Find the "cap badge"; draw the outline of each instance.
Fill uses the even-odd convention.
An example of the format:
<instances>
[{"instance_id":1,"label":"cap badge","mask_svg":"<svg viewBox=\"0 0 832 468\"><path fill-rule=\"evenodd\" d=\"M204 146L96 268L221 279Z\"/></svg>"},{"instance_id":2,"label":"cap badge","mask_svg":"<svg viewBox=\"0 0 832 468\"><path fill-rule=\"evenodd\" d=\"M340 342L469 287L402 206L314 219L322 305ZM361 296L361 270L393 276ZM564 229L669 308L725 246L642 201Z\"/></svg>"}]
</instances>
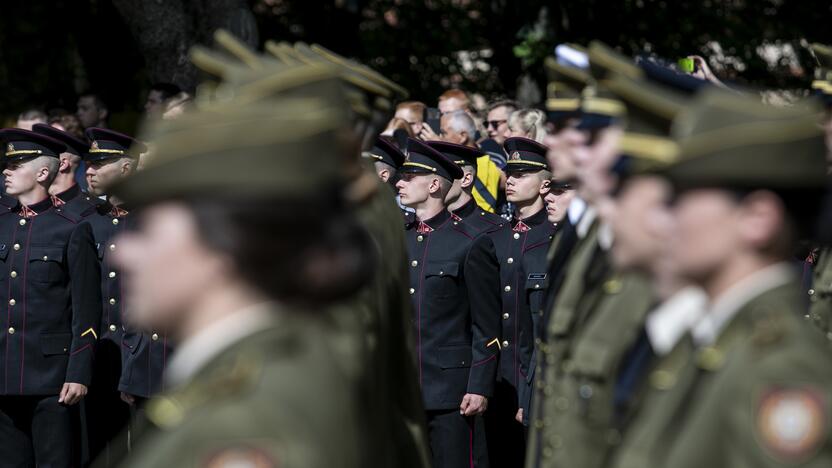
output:
<instances>
[{"instance_id":1,"label":"cap badge","mask_svg":"<svg viewBox=\"0 0 832 468\"><path fill-rule=\"evenodd\" d=\"M15 150L15 148L13 144L12 143L8 143L7 148L7 152L14 152Z\"/></svg>"},{"instance_id":2,"label":"cap badge","mask_svg":"<svg viewBox=\"0 0 832 468\"><path fill-rule=\"evenodd\" d=\"M513 160L519 160L521 159L519 151L515 151L510 155L510 159Z\"/></svg>"},{"instance_id":3,"label":"cap badge","mask_svg":"<svg viewBox=\"0 0 832 468\"><path fill-rule=\"evenodd\" d=\"M97 141L93 141L91 144L91 149L96 150L100 149L99 148L99 145Z\"/></svg>"}]
</instances>

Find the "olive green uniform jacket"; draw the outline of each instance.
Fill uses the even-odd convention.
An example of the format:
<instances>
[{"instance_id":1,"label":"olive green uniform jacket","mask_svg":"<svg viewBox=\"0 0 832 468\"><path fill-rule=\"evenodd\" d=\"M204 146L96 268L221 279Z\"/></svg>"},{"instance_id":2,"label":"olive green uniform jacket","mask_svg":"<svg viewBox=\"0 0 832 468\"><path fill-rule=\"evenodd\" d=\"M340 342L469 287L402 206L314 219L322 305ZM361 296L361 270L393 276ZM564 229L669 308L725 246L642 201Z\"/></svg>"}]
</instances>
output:
<instances>
[{"instance_id":1,"label":"olive green uniform jacket","mask_svg":"<svg viewBox=\"0 0 832 468\"><path fill-rule=\"evenodd\" d=\"M612 467L666 466L681 467L741 467L832 466L832 372L829 367L830 351L825 341L803 318L800 286L795 280L786 284L770 288L741 306L710 345L695 347L690 339L684 340L655 367L649 378L651 389L640 404L640 410L613 459Z\"/></svg>"},{"instance_id":2,"label":"olive green uniform jacket","mask_svg":"<svg viewBox=\"0 0 832 468\"><path fill-rule=\"evenodd\" d=\"M148 402L145 420L137 422L132 452L119 466L134 468L224 466L293 467L362 467L361 440L365 437L363 421L354 404L356 392L351 378L339 369L336 353L329 344L329 334L318 322L298 312L279 315L274 326L237 341L199 370L194 377Z\"/></svg>"},{"instance_id":3,"label":"olive green uniform jacket","mask_svg":"<svg viewBox=\"0 0 832 468\"><path fill-rule=\"evenodd\" d=\"M831 342L832 340L832 248L826 247L820 251L817 263L814 268L812 288L808 291L810 303L809 317L813 323L815 323Z\"/></svg>"},{"instance_id":4,"label":"olive green uniform jacket","mask_svg":"<svg viewBox=\"0 0 832 468\"><path fill-rule=\"evenodd\" d=\"M372 191L357 207L357 215L360 223L369 233L376 248L376 269L371 281L352 298L330 307L326 314L329 319L331 340L337 352L339 365L356 383L359 390L358 399L355 404L364 416L364 425L370 435L364 442L364 452L368 457L364 466L384 467L421 468L429 466L429 453L422 400L416 372L413 341L410 323L411 307L409 288L408 256L405 245L405 236L401 213L395 202L395 196L389 185L378 180L374 173L371 178L364 178L374 184Z\"/></svg>"}]
</instances>

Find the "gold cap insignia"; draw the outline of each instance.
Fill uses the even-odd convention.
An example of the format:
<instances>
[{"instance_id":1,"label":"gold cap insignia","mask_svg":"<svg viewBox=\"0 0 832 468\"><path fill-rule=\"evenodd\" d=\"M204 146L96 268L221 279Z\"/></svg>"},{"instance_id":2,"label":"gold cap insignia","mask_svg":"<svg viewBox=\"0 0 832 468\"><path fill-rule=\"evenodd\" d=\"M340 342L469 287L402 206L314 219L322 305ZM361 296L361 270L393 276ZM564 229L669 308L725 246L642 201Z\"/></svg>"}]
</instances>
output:
<instances>
[{"instance_id":1,"label":"gold cap insignia","mask_svg":"<svg viewBox=\"0 0 832 468\"><path fill-rule=\"evenodd\" d=\"M99 150L99 146L97 141L93 141L91 144L91 149L97 150L98 148Z\"/></svg>"},{"instance_id":2,"label":"gold cap insignia","mask_svg":"<svg viewBox=\"0 0 832 468\"><path fill-rule=\"evenodd\" d=\"M15 148L13 144L12 143L8 143L7 148L7 152L14 152L15 150Z\"/></svg>"},{"instance_id":3,"label":"gold cap insignia","mask_svg":"<svg viewBox=\"0 0 832 468\"><path fill-rule=\"evenodd\" d=\"M513 160L519 160L521 159L519 151L515 151L510 155L510 159Z\"/></svg>"}]
</instances>

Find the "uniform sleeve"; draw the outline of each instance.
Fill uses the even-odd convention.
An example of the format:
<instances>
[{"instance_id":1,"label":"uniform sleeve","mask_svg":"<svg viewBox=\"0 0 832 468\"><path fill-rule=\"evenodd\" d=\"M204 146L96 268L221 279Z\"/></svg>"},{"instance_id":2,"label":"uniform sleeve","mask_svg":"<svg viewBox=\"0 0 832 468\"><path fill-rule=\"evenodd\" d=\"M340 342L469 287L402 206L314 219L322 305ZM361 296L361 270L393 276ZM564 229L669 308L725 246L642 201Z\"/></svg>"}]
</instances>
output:
<instances>
[{"instance_id":1,"label":"uniform sleeve","mask_svg":"<svg viewBox=\"0 0 832 468\"><path fill-rule=\"evenodd\" d=\"M93 355L102 312L102 302L100 284L100 267L94 245L91 228L88 223L81 223L72 232L68 247L68 268L70 280L72 315L72 334L71 351L65 381L89 385L91 379Z\"/></svg>"},{"instance_id":2,"label":"uniform sleeve","mask_svg":"<svg viewBox=\"0 0 832 468\"><path fill-rule=\"evenodd\" d=\"M473 241L465 262L464 276L469 298L472 328L472 361L467 392L490 397L493 393L493 389L496 376L499 349L500 319L499 268L494 246L490 236L481 235Z\"/></svg>"}]
</instances>

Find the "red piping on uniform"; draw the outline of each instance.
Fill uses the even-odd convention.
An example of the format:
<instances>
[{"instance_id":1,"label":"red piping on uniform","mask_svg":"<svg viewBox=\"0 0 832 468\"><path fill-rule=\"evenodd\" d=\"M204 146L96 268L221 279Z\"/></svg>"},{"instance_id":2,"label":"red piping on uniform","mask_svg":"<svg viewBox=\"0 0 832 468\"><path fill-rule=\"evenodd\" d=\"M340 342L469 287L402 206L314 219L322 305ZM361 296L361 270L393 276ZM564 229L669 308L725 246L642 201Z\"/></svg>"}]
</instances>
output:
<instances>
[{"instance_id":1,"label":"red piping on uniform","mask_svg":"<svg viewBox=\"0 0 832 468\"><path fill-rule=\"evenodd\" d=\"M73 356L88 348L91 348L91 344L87 343L80 348L74 351L69 355L72 356Z\"/></svg>"},{"instance_id":2,"label":"red piping on uniform","mask_svg":"<svg viewBox=\"0 0 832 468\"><path fill-rule=\"evenodd\" d=\"M492 354L491 356L485 359L471 365L471 367L476 367L484 364L496 358L497 354Z\"/></svg>"}]
</instances>

